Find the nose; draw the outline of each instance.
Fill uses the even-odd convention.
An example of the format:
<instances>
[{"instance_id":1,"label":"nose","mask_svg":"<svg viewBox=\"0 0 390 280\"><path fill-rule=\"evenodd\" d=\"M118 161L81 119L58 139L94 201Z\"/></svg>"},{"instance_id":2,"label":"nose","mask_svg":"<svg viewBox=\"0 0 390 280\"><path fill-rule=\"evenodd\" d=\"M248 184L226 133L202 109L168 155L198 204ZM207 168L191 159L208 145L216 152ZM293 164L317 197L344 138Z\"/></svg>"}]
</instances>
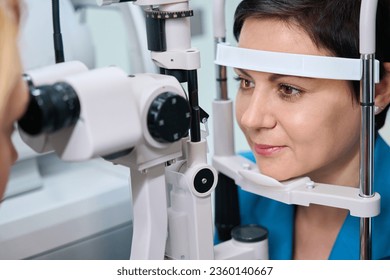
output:
<instances>
[{"instance_id":1,"label":"nose","mask_svg":"<svg viewBox=\"0 0 390 280\"><path fill-rule=\"evenodd\" d=\"M264 90L255 88L253 93L250 98L248 98L247 103L244 108L240 121L242 127L252 130L271 129L276 126L275 109L272 103L272 96Z\"/></svg>"}]
</instances>

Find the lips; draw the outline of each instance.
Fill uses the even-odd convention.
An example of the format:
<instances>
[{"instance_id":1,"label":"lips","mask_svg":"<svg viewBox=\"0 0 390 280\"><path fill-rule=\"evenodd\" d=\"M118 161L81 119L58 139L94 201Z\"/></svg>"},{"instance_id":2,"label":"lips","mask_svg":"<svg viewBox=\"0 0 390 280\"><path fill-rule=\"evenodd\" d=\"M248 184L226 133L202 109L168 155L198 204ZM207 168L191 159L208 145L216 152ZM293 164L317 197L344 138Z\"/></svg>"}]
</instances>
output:
<instances>
[{"instance_id":1,"label":"lips","mask_svg":"<svg viewBox=\"0 0 390 280\"><path fill-rule=\"evenodd\" d=\"M287 146L278 146L262 144L255 144L254 146L254 150L256 154L263 156L271 156L275 155L284 149Z\"/></svg>"}]
</instances>

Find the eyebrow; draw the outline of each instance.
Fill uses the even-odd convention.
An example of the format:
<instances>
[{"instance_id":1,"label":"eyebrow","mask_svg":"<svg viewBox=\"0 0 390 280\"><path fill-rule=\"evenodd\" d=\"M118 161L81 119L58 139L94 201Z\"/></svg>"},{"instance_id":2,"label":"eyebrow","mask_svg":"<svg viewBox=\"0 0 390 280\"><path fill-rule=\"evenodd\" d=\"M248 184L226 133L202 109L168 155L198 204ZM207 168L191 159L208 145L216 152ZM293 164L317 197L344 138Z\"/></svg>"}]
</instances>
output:
<instances>
[{"instance_id":1,"label":"eyebrow","mask_svg":"<svg viewBox=\"0 0 390 280\"><path fill-rule=\"evenodd\" d=\"M284 75L280 74L270 73L270 75L268 78L269 81L274 82L280 79L288 77L293 78L303 79L308 80L314 80L314 78L309 77L305 77L290 75ZM248 77L252 78L252 77L246 70L238 68L234 68L235 72L239 72Z\"/></svg>"},{"instance_id":2,"label":"eyebrow","mask_svg":"<svg viewBox=\"0 0 390 280\"><path fill-rule=\"evenodd\" d=\"M250 74L244 70L239 68L233 68L236 73L238 74L240 74L236 72L239 72L245 75L246 76L251 77L252 78Z\"/></svg>"}]
</instances>

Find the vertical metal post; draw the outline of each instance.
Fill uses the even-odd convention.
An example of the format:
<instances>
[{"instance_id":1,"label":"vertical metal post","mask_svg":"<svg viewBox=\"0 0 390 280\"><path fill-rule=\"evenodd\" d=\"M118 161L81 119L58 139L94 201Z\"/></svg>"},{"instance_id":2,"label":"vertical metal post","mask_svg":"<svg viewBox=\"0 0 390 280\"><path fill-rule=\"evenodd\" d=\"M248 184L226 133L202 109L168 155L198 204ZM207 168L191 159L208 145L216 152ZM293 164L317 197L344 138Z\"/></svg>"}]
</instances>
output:
<instances>
[{"instance_id":1,"label":"vertical metal post","mask_svg":"<svg viewBox=\"0 0 390 280\"><path fill-rule=\"evenodd\" d=\"M216 65L216 76L217 94L216 98L213 102L213 108L214 118L213 122L214 138L214 156L230 156L235 154L234 145L233 106L233 102L229 99L227 85L227 66ZM215 224L218 233L218 237L221 242L231 239L231 230L236 226L240 224L238 196L238 190L234 180L219 172L217 186L215 190ZM218 44L226 42L225 5L225 0L213 0L213 27L215 43L215 53Z\"/></svg>"},{"instance_id":2,"label":"vertical metal post","mask_svg":"<svg viewBox=\"0 0 390 280\"><path fill-rule=\"evenodd\" d=\"M218 43L226 43L226 34L225 11L225 0L213 0L213 31L215 42L215 53ZM228 100L227 79L227 66L216 65L216 74L217 92L217 96L216 100Z\"/></svg>"},{"instance_id":3,"label":"vertical metal post","mask_svg":"<svg viewBox=\"0 0 390 280\"><path fill-rule=\"evenodd\" d=\"M228 100L227 79L227 67L225 66L220 65L216 65L216 73L217 93L217 100ZM215 50L219 43L225 43L227 39L223 38L215 38Z\"/></svg>"},{"instance_id":4,"label":"vertical metal post","mask_svg":"<svg viewBox=\"0 0 390 280\"><path fill-rule=\"evenodd\" d=\"M360 175L360 196L365 197L371 197L374 195L373 186L374 164L374 137L375 133L374 128L374 97L375 93L374 70L375 57L372 53L368 55L362 55L363 71L363 77L361 83L361 120L362 124L361 131ZM371 218L361 218L360 225L360 259L372 259L372 251Z\"/></svg>"},{"instance_id":5,"label":"vertical metal post","mask_svg":"<svg viewBox=\"0 0 390 280\"><path fill-rule=\"evenodd\" d=\"M374 119L375 75L375 67L376 31L376 13L378 0L362 0L361 4L360 19L360 50L363 70L362 74L360 104L361 102L361 110L360 165L360 196L365 197L372 197L374 194L373 186L374 164L374 140L375 142ZM367 260L372 258L372 227L371 218L362 217L360 223L360 259Z\"/></svg>"}]
</instances>

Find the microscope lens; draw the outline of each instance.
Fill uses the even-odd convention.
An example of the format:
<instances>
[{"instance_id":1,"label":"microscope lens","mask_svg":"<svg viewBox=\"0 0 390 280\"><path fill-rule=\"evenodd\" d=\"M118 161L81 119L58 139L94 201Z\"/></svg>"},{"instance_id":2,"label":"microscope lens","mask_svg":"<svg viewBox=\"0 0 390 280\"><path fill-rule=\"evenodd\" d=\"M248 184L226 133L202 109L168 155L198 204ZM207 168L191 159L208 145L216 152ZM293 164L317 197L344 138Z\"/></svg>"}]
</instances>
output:
<instances>
[{"instance_id":1,"label":"microscope lens","mask_svg":"<svg viewBox=\"0 0 390 280\"><path fill-rule=\"evenodd\" d=\"M65 83L58 83L48 86L42 86L35 88L30 88L30 101L26 113L18 122L20 128L27 133L31 135L38 135L44 133L53 133L63 128L68 127L76 123L80 114L80 104L76 93L72 87Z\"/></svg>"}]
</instances>

